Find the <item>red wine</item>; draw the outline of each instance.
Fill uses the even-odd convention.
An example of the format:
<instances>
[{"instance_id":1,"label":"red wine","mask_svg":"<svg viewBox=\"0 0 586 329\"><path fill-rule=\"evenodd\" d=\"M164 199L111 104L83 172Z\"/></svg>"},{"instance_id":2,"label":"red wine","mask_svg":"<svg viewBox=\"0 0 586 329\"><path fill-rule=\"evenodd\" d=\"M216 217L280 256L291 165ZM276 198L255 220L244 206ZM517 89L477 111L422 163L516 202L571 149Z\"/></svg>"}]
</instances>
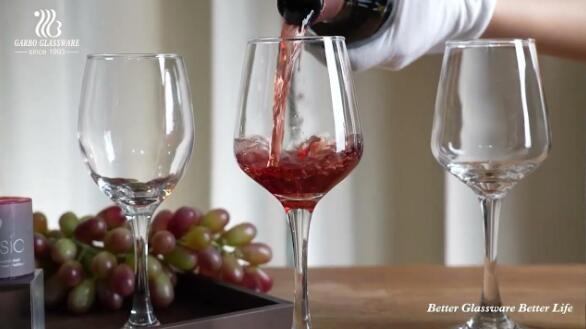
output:
<instances>
[{"instance_id":1,"label":"red wine","mask_svg":"<svg viewBox=\"0 0 586 329\"><path fill-rule=\"evenodd\" d=\"M362 155L363 145L360 135L352 135L347 138L346 144L343 150L338 151L334 143L319 137L313 136L304 142L293 148L282 152L278 166L267 165L269 157L269 143L263 137L256 137L245 139L236 139L235 144L235 151L237 162L244 172L278 198L286 209L301 208L312 210L320 199L324 195L346 176L358 163Z\"/></svg>"},{"instance_id":2,"label":"red wine","mask_svg":"<svg viewBox=\"0 0 586 329\"><path fill-rule=\"evenodd\" d=\"M269 165L278 165L284 134L284 122L286 105L291 83L293 69L298 59L302 44L299 42L291 42L286 40L288 39L303 36L306 30L305 26L296 26L283 23L281 34L282 41L279 44L279 50L277 68L274 84L273 122L270 157L268 160Z\"/></svg>"}]
</instances>

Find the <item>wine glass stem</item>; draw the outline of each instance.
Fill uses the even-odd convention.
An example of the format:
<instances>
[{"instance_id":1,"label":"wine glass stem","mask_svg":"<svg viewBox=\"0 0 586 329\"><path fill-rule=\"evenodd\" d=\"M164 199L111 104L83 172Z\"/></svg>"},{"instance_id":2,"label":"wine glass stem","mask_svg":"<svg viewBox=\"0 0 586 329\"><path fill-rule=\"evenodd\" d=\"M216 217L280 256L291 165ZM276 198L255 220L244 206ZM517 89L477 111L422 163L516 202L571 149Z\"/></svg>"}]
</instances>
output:
<instances>
[{"instance_id":1,"label":"wine glass stem","mask_svg":"<svg viewBox=\"0 0 586 329\"><path fill-rule=\"evenodd\" d=\"M150 326L158 324L158 320L156 319L150 299L148 280L148 241L149 225L151 220L152 212L148 214L134 214L127 216L132 228L134 239L134 252L136 280L135 283L135 290L133 298L133 304L128 323L133 326Z\"/></svg>"},{"instance_id":2,"label":"wine glass stem","mask_svg":"<svg viewBox=\"0 0 586 329\"><path fill-rule=\"evenodd\" d=\"M484 221L485 249L484 269L483 282L483 286L481 300L481 304L487 306L501 306L501 301L496 273L497 259L498 231L500 208L500 199L480 198L480 202Z\"/></svg>"},{"instance_id":3,"label":"wine glass stem","mask_svg":"<svg viewBox=\"0 0 586 329\"><path fill-rule=\"evenodd\" d=\"M288 220L292 237L295 266L295 289L294 306L293 329L311 329L311 321L309 305L308 286L307 256L309 231L312 213L311 211L304 209L287 209Z\"/></svg>"}]
</instances>

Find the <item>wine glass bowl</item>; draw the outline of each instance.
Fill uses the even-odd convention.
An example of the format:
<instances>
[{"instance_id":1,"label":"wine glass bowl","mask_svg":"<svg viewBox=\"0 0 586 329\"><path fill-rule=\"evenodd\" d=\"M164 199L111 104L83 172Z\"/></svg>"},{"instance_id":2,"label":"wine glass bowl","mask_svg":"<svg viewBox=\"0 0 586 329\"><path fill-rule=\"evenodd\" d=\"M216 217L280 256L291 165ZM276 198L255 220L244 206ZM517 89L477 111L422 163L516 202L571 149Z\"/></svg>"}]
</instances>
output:
<instances>
[{"instance_id":1,"label":"wine glass bowl","mask_svg":"<svg viewBox=\"0 0 586 329\"><path fill-rule=\"evenodd\" d=\"M438 88L431 140L432 153L439 163L449 172L473 190L479 198L484 221L485 246L484 277L481 305L493 310L477 314L459 329L508 329L521 328L504 313L497 310L501 303L496 273L497 236L500 201L514 186L537 168L546 159L550 146L550 133L535 44L533 40L499 40L453 41L447 43Z\"/></svg>"},{"instance_id":2,"label":"wine glass bowl","mask_svg":"<svg viewBox=\"0 0 586 329\"><path fill-rule=\"evenodd\" d=\"M307 289L307 256L308 238L311 215L319 200L354 169L362 156L363 142L355 101L348 57L344 41L342 37L293 37L257 39L249 42L244 65L240 107L235 134L234 151L237 163L244 172L276 197L282 204L287 214L292 236L295 262L295 300L293 329L311 329L311 322ZM296 29L285 25L284 34L291 32L296 33Z\"/></svg>"},{"instance_id":3,"label":"wine glass bowl","mask_svg":"<svg viewBox=\"0 0 586 329\"><path fill-rule=\"evenodd\" d=\"M194 138L193 116L189 83L182 58L173 54L89 54L85 67L78 123L78 139L82 155L94 181L107 196L121 207L130 224L134 234L136 285L132 310L126 328L154 326L158 324L151 305L148 288L147 264L148 246L147 234L152 215L159 204L169 196L178 182L191 156Z\"/></svg>"}]
</instances>

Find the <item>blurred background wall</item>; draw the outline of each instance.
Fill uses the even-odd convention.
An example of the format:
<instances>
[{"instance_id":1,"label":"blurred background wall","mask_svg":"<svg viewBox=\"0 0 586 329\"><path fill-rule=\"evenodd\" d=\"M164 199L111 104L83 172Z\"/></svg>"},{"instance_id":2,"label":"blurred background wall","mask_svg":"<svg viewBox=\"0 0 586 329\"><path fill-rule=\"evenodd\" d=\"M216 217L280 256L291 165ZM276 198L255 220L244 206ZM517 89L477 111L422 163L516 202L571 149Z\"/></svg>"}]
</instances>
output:
<instances>
[{"instance_id":1,"label":"blurred background wall","mask_svg":"<svg viewBox=\"0 0 586 329\"><path fill-rule=\"evenodd\" d=\"M232 138L237 108L241 67L247 39L278 35L280 22L274 1L264 0L86 0L38 0L0 1L0 151L0 195L31 195L36 209L45 211L54 226L60 214L70 209L80 214L94 213L109 203L91 180L79 154L76 138L77 107L85 55L94 52L175 52L184 56L188 66L196 115L196 147L189 169L175 192L163 206L169 208L190 205L202 208L225 207L231 212L234 221L252 221L259 226L259 239L269 243L275 251L274 265L289 264L289 240L282 209L270 195L240 171L232 155ZM355 86L365 138L365 155L355 172L325 197L315 213L310 242L310 265L326 265L430 263L477 264L482 260L482 238L480 212L474 196L464 185L446 175L433 158L429 149L429 136L441 57L436 55L424 58L401 72L374 70L354 74ZM548 159L540 169L519 184L504 202L501 229L500 260L509 263L583 262L585 256L584 185L584 155L586 99L586 64L542 56L541 61L553 135L553 148ZM63 38L80 38L79 53L60 56L34 56L15 53L14 38L34 38L35 17L32 12L42 8L54 8L63 24Z\"/></svg>"}]
</instances>

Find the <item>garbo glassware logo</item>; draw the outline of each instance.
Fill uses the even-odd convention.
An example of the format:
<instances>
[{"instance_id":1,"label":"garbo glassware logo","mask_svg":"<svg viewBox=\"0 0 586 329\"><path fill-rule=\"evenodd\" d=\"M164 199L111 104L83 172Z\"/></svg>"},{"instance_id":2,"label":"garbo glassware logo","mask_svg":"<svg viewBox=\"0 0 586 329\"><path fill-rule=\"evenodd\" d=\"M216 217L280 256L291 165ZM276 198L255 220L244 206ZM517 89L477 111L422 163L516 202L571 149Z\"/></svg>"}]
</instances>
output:
<instances>
[{"instance_id":1,"label":"garbo glassware logo","mask_svg":"<svg viewBox=\"0 0 586 329\"><path fill-rule=\"evenodd\" d=\"M62 21L56 20L56 11L53 9L42 9L34 12L34 17L39 17L39 20L36 26L35 31L36 35L40 38L58 38L62 33L61 29L62 25ZM56 25L54 34L51 32L54 25Z\"/></svg>"},{"instance_id":2,"label":"garbo glassware logo","mask_svg":"<svg viewBox=\"0 0 586 329\"><path fill-rule=\"evenodd\" d=\"M57 12L53 9L38 9L33 12L33 16L38 19L34 29L34 34L38 38L18 38L13 41L16 48L15 53L37 56L53 55L79 54L80 41L76 38L60 38L63 33L62 29L63 25L62 21L58 17Z\"/></svg>"},{"instance_id":3,"label":"garbo glassware logo","mask_svg":"<svg viewBox=\"0 0 586 329\"><path fill-rule=\"evenodd\" d=\"M24 239L20 238L15 239L12 233L9 239L5 240L0 240L0 255L8 255L14 253L23 253L25 244ZM3 224L2 218L0 218L0 236L2 236L1 232Z\"/></svg>"}]
</instances>

